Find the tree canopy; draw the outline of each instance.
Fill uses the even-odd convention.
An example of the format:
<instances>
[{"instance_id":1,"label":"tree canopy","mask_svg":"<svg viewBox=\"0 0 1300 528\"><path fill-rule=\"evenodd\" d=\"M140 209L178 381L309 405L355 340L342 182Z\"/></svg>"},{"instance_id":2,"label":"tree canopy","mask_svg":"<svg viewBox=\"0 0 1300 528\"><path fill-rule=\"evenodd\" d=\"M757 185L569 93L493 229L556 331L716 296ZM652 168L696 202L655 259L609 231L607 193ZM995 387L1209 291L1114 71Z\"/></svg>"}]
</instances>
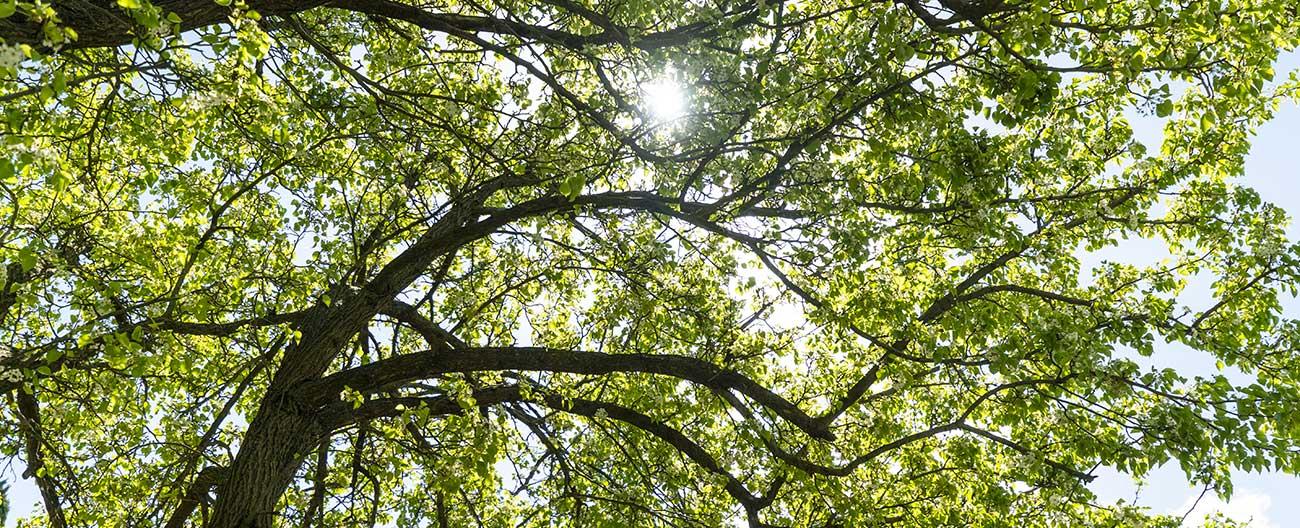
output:
<instances>
[{"instance_id":1,"label":"tree canopy","mask_svg":"<svg viewBox=\"0 0 1300 528\"><path fill-rule=\"evenodd\" d=\"M5 264L0 298L0 453L23 461L45 508L23 526L436 526L1176 526L1179 520L1100 500L1088 486L1101 467L1139 476L1164 463L1182 467L1189 481L1229 494L1233 469L1300 473L1300 329L1279 304L1296 291L1299 249L1285 238L1286 213L1237 183L1252 134L1300 85L1271 67L1280 52L1300 45L1300 7L1292 0L769 0L617 1L0 0L0 131L0 254ZM1165 258L1150 265L1104 261L1094 255L1126 238L1159 244ZM1189 375L1144 357L1170 350L1218 361L1219 373ZM1133 118L1162 122L1164 142L1147 146L1134 139ZM1188 303L1187 286L1209 285L1212 304Z\"/></svg>"}]
</instances>

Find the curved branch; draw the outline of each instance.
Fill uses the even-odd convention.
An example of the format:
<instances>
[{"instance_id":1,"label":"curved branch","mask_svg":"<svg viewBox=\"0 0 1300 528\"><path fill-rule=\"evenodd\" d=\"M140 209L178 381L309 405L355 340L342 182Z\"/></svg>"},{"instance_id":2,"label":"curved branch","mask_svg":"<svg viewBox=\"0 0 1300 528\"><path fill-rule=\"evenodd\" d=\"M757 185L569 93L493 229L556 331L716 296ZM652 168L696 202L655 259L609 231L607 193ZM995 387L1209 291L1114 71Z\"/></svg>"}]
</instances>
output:
<instances>
[{"instance_id":1,"label":"curved branch","mask_svg":"<svg viewBox=\"0 0 1300 528\"><path fill-rule=\"evenodd\" d=\"M753 515L760 509L771 503L770 499L754 495L733 475L724 469L710 453L679 430L636 410L616 404L578 398L570 398L535 389L533 398L525 398L519 386L512 385L476 390L472 394L476 407L483 408L509 402L524 402L542 405L555 410L588 417L604 417L628 424L665 442L704 469L727 479L725 489ZM372 400L355 407L345 401L331 405L322 416L326 429L332 430L365 420L398 415L405 409L426 408L430 415L462 414L465 410L455 398L448 396L430 397L403 397Z\"/></svg>"},{"instance_id":2,"label":"curved branch","mask_svg":"<svg viewBox=\"0 0 1300 528\"><path fill-rule=\"evenodd\" d=\"M956 298L958 303L983 297L1002 292L1014 292L1041 298L1046 300L1060 302L1085 307L1090 307L1094 306L1094 301L1074 297L1050 291L1013 284L998 284L977 289Z\"/></svg>"},{"instance_id":3,"label":"curved branch","mask_svg":"<svg viewBox=\"0 0 1300 528\"><path fill-rule=\"evenodd\" d=\"M406 22L426 30L440 32L502 35L580 50L589 46L628 44L635 48L651 50L680 45L717 34L724 24L697 22L662 31L630 37L625 30L606 28L601 33L581 34L502 18L430 12L417 6L386 0L248 0L247 7L265 16L284 17L319 8L335 9ZM60 0L51 3L63 26L75 29L78 39L64 44L63 49L81 49L115 47L130 44L139 36L140 28L132 22L128 13L117 7L115 0ZM151 3L167 13L175 13L181 18L180 29L186 31L227 22L232 10L209 0L158 0ZM46 37L41 23L16 14L9 19L0 19L0 38L11 43L24 43L41 48ZM753 1L732 12L731 26L753 22Z\"/></svg>"},{"instance_id":4,"label":"curved branch","mask_svg":"<svg viewBox=\"0 0 1300 528\"><path fill-rule=\"evenodd\" d=\"M748 377L693 357L662 354L614 354L535 347L480 347L461 350L417 353L397 356L334 374L300 387L299 393L304 400L323 405L335 401L345 387L364 392L373 392L402 383L438 374L485 371L525 370L597 375L626 372L664 375L697 383L718 392L734 390L766 407L814 438L832 441L835 437L826 426L805 413L794 404Z\"/></svg>"}]
</instances>

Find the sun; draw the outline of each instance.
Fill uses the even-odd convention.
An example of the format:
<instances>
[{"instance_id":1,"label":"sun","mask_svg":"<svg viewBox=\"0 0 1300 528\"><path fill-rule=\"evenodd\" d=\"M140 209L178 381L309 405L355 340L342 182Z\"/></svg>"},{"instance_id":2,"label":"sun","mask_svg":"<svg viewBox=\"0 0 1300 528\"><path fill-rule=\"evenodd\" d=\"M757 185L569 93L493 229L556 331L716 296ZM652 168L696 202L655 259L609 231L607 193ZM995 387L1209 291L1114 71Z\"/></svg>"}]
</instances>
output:
<instances>
[{"instance_id":1,"label":"sun","mask_svg":"<svg viewBox=\"0 0 1300 528\"><path fill-rule=\"evenodd\" d=\"M664 76L641 85L643 110L647 112L657 123L669 123L684 117L686 109L686 97L680 85L670 76Z\"/></svg>"}]
</instances>

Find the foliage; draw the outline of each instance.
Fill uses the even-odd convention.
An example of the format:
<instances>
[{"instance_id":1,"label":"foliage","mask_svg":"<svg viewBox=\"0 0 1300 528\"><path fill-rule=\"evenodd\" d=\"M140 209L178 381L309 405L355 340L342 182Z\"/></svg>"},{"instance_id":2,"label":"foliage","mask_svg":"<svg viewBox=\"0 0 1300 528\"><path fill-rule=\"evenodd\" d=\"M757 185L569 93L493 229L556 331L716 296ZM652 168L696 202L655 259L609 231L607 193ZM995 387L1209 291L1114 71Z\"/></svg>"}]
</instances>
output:
<instances>
[{"instance_id":1,"label":"foliage","mask_svg":"<svg viewBox=\"0 0 1300 528\"><path fill-rule=\"evenodd\" d=\"M1250 135L1299 85L1271 70L1278 53L1300 44L1293 0L666 1L552 0L541 2L215 0L0 1L3 154L0 158L0 255L3 259L0 453L24 460L46 506L34 523L52 526L721 526L1176 526L1177 520L1098 501L1087 485L1102 466L1139 476L1166 462L1180 465L1189 480L1229 494L1231 469L1300 472L1300 325L1281 316L1280 296L1295 293L1299 250L1284 238L1285 213L1237 183ZM1104 250L1127 238L1161 246L1163 260L1146 265L1102 260ZM650 86L677 82L687 98L681 118L656 117ZM1163 144L1137 142L1130 118L1162 121ZM1193 376L1167 366L1191 356L1219 363L1219 372ZM1208 306L1187 300L1203 284L1214 294Z\"/></svg>"}]
</instances>

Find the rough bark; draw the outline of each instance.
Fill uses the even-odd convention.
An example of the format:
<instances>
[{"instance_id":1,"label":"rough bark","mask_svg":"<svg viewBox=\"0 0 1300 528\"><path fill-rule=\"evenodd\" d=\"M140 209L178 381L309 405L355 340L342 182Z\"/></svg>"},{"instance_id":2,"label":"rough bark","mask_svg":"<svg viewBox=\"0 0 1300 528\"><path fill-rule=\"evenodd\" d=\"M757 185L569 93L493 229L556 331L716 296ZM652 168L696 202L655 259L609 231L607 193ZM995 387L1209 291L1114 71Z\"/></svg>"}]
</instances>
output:
<instances>
[{"instance_id":1,"label":"rough bark","mask_svg":"<svg viewBox=\"0 0 1300 528\"><path fill-rule=\"evenodd\" d=\"M269 405L265 401L261 411L250 425L244 441L230 469L230 478L219 487L210 526L216 528L271 528L276 516L276 505L280 497L292 480L303 459L303 454L317 430L313 419L296 410L281 405Z\"/></svg>"},{"instance_id":2,"label":"rough bark","mask_svg":"<svg viewBox=\"0 0 1300 528\"><path fill-rule=\"evenodd\" d=\"M45 460L43 453L43 443L38 402L33 395L23 391L17 391L17 406L23 428L28 467L23 477L34 477L41 495L50 526L54 528L65 528L67 524L60 497L54 482L44 470Z\"/></svg>"},{"instance_id":3,"label":"rough bark","mask_svg":"<svg viewBox=\"0 0 1300 528\"><path fill-rule=\"evenodd\" d=\"M693 24L641 36L632 42L623 30L607 29L600 33L581 34L499 18L432 12L407 4L385 0L247 0L247 6L265 17L284 17L319 7L349 11L369 16L403 21L431 31L465 34L484 33L510 35L514 37L551 43L570 48L621 43L644 49L656 49L711 35L713 30L705 24ZM51 3L60 18L60 25L74 29L79 36L76 40L62 45L62 49L79 49L113 47L129 44L141 33L141 29L124 10L116 5L116 0L57 0ZM155 0L152 4L167 13L174 13L180 17L182 32L226 22L230 14L230 8L221 6L211 0ZM42 46L45 36L42 25L16 13L8 19L0 19L0 37L7 42Z\"/></svg>"},{"instance_id":4,"label":"rough bark","mask_svg":"<svg viewBox=\"0 0 1300 528\"><path fill-rule=\"evenodd\" d=\"M61 20L60 25L76 30L78 37L76 41L64 45L64 49L74 49L112 47L128 44L137 36L138 28L127 12L116 5L116 0L91 0L57 1L50 2ZM180 16L182 30L189 30L224 22L230 14L230 8L221 6L210 0L156 0L152 4L166 12L173 12ZM0 37L11 43L24 43L36 46L41 45L45 37L41 23L32 21L18 13L11 17L0 21ZM320 5L320 1L266 0L252 0L247 3L253 9L265 15L288 15Z\"/></svg>"},{"instance_id":5,"label":"rough bark","mask_svg":"<svg viewBox=\"0 0 1300 528\"><path fill-rule=\"evenodd\" d=\"M273 526L277 502L311 449L315 447L324 431L313 403L303 398L302 389L307 383L320 379L335 357L377 312L405 288L439 256L495 229L498 225L490 221L475 223L473 211L492 190L484 189L460 205L453 208L408 248L392 260L363 287L354 292L347 290L336 291L337 298L330 306L318 305L303 317L299 330L302 337L295 345L287 348L257 414L250 424L230 469L230 478L219 487L210 528L260 528Z\"/></svg>"}]
</instances>

